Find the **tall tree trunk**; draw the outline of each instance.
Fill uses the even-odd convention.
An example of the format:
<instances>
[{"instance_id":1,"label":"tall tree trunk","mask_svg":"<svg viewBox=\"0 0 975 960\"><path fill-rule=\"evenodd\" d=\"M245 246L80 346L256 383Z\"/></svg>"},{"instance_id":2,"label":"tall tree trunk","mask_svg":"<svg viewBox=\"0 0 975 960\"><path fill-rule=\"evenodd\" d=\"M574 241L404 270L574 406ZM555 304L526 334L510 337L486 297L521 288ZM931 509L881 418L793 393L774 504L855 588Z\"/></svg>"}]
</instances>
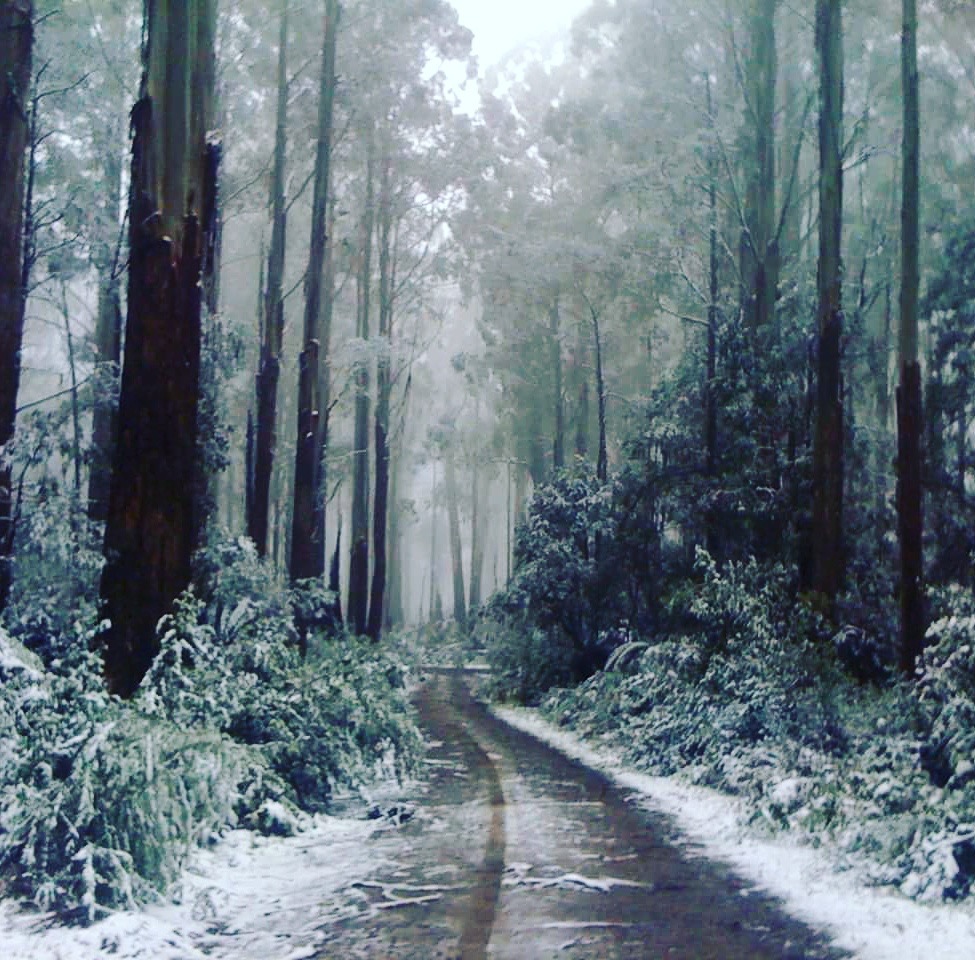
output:
<instances>
[{"instance_id":1,"label":"tall tree trunk","mask_svg":"<svg viewBox=\"0 0 975 960\"><path fill-rule=\"evenodd\" d=\"M391 383L390 379L393 303L395 285L393 247L394 236L391 157L383 156L380 177L378 228L379 288L379 335L382 346L377 362L377 400L374 420L375 468L375 492L373 512L373 573L371 585L367 632L372 640L378 640L382 632L387 570L387 533L390 472L389 422Z\"/></svg>"},{"instance_id":2,"label":"tall tree trunk","mask_svg":"<svg viewBox=\"0 0 975 960\"><path fill-rule=\"evenodd\" d=\"M80 504L82 484L82 439L80 401L78 394L77 366L75 356L74 337L72 333L70 320L71 316L67 290L67 282L62 278L60 283L61 309L64 327L70 382L70 400L72 419L72 453L74 484L74 494Z\"/></svg>"},{"instance_id":3,"label":"tall tree trunk","mask_svg":"<svg viewBox=\"0 0 975 960\"><path fill-rule=\"evenodd\" d=\"M564 436L565 432L564 417L563 377L560 331L560 307L558 295L553 301L549 311L550 326L549 330L553 378L554 428L553 449L553 471L558 471L564 468Z\"/></svg>"},{"instance_id":4,"label":"tall tree trunk","mask_svg":"<svg viewBox=\"0 0 975 960\"><path fill-rule=\"evenodd\" d=\"M717 474L717 413L716 380L718 302L718 214L717 205L718 149L715 111L709 74L706 78L706 98L708 131L709 137L708 154L709 262L709 298L707 314L707 342L705 396L705 469L708 480L713 483ZM715 491L709 490L705 512L706 544L709 552L714 556L718 550L716 521L710 499Z\"/></svg>"},{"instance_id":5,"label":"tall tree trunk","mask_svg":"<svg viewBox=\"0 0 975 960\"><path fill-rule=\"evenodd\" d=\"M119 280L124 228L120 223L113 252L107 243L95 259L99 278L98 300L95 332L96 394L93 401L91 446L88 485L88 516L93 521L102 523L106 520L117 424L119 375L121 367L122 317ZM119 135L112 140L118 143L118 150L109 149L106 154L105 175L113 208L118 209L122 187L122 120L112 127Z\"/></svg>"},{"instance_id":6,"label":"tall tree trunk","mask_svg":"<svg viewBox=\"0 0 975 960\"><path fill-rule=\"evenodd\" d=\"M297 426L291 542L289 571L292 581L323 578L325 565L325 549L322 518L324 498L321 482L322 447L321 443L320 372L321 357L319 327L323 306L323 282L327 243L327 219L335 85L336 53L339 6L337 0L325 0L324 33L319 97L318 126L309 261L305 281L304 346L300 357Z\"/></svg>"},{"instance_id":7,"label":"tall tree trunk","mask_svg":"<svg viewBox=\"0 0 975 960\"><path fill-rule=\"evenodd\" d=\"M28 106L32 73L33 5L29 0L1 0L0 5L0 611L6 606L10 593L14 547L13 480L11 468L6 456L6 446L14 435L17 397L20 378L26 290L23 280L24 260L25 155L29 138Z\"/></svg>"},{"instance_id":8,"label":"tall tree trunk","mask_svg":"<svg viewBox=\"0 0 975 960\"><path fill-rule=\"evenodd\" d=\"M434 622L434 611L436 603L437 585L437 522L438 516L436 494L436 461L433 461L433 475L431 487L431 518L429 584L428 618L430 622Z\"/></svg>"},{"instance_id":9,"label":"tall tree trunk","mask_svg":"<svg viewBox=\"0 0 975 960\"><path fill-rule=\"evenodd\" d=\"M218 236L217 181L219 145L207 141L208 132L216 128L214 103L216 0L187 5L151 0L146 4L146 40L140 99L132 113L133 137L129 219L130 253L127 327L118 419L119 425L105 535L106 562L101 587L105 616L112 622L105 639L105 671L110 690L125 697L134 693L157 651L156 624L190 580L192 555L200 538L198 426L203 304L212 309Z\"/></svg>"},{"instance_id":10,"label":"tall tree trunk","mask_svg":"<svg viewBox=\"0 0 975 960\"><path fill-rule=\"evenodd\" d=\"M121 361L122 314L116 264L103 268L99 289L95 336L99 375L97 379L98 393L94 401L92 416L91 460L89 472L88 499L88 516L93 521L104 522L107 514L113 454L117 425L118 398L117 391Z\"/></svg>"},{"instance_id":11,"label":"tall tree trunk","mask_svg":"<svg viewBox=\"0 0 975 960\"><path fill-rule=\"evenodd\" d=\"M469 590L468 612L472 618L481 604L481 599L484 559L483 526L482 506L480 497L481 489L480 467L476 452L471 465L472 473L472 504Z\"/></svg>"},{"instance_id":12,"label":"tall tree trunk","mask_svg":"<svg viewBox=\"0 0 975 960\"><path fill-rule=\"evenodd\" d=\"M817 414L813 467L813 586L831 609L845 577L842 533L844 439L841 358L842 315L841 290L843 66L841 0L816 0L816 39L820 70L820 113L819 126L820 160L819 194L820 214L818 277L818 351Z\"/></svg>"},{"instance_id":13,"label":"tall tree trunk","mask_svg":"<svg viewBox=\"0 0 975 960\"><path fill-rule=\"evenodd\" d=\"M362 635L367 632L369 589L369 364L363 358L357 365L355 373L355 411L353 467L352 536L349 582L348 616L357 634ZM374 205L374 145L371 127L367 135L366 184L365 207L362 220L359 274L357 280L357 336L364 341L369 339L369 330L372 272L371 263L375 214Z\"/></svg>"},{"instance_id":14,"label":"tall tree trunk","mask_svg":"<svg viewBox=\"0 0 975 960\"><path fill-rule=\"evenodd\" d=\"M909 676L913 676L917 660L923 649L925 626L923 587L921 452L922 413L921 374L918 355L919 215L919 89L917 66L917 0L903 0L902 68L903 124L902 160L903 164L902 231L902 263L899 342L900 384L897 393L898 439L898 523L901 551L900 592L901 614L900 668Z\"/></svg>"},{"instance_id":15,"label":"tall tree trunk","mask_svg":"<svg viewBox=\"0 0 975 960\"><path fill-rule=\"evenodd\" d=\"M599 319L599 315L596 309L590 303L590 309L596 364L598 432L597 478L604 483L608 478L607 431L606 416L606 393L602 360L602 349Z\"/></svg>"},{"instance_id":16,"label":"tall tree trunk","mask_svg":"<svg viewBox=\"0 0 975 960\"><path fill-rule=\"evenodd\" d=\"M445 470L450 549L452 563L453 585L453 616L459 627L466 628L467 612L465 608L465 590L460 529L457 481L452 451L445 451Z\"/></svg>"},{"instance_id":17,"label":"tall tree trunk","mask_svg":"<svg viewBox=\"0 0 975 960\"><path fill-rule=\"evenodd\" d=\"M405 623L405 614L403 602L404 576L401 555L401 510L399 504L398 494L400 483L399 466L401 445L397 443L397 453L391 455L389 505L389 573L387 587L387 602L385 606L384 629L389 629Z\"/></svg>"},{"instance_id":18,"label":"tall tree trunk","mask_svg":"<svg viewBox=\"0 0 975 960\"><path fill-rule=\"evenodd\" d=\"M746 107L754 137L746 158L748 173L745 203L745 228L741 246L741 271L743 287L743 311L747 325L754 330L769 324L773 316L779 274L775 219L775 102L777 67L775 16L778 0L751 0L749 23L749 44L744 77Z\"/></svg>"},{"instance_id":19,"label":"tall tree trunk","mask_svg":"<svg viewBox=\"0 0 975 960\"><path fill-rule=\"evenodd\" d=\"M286 164L288 83L287 69L288 21L288 0L283 0L280 18L275 145L270 192L272 227L264 302L259 368L256 379L256 426L253 451L254 461L253 488L248 515L248 534L253 541L260 557L267 556L271 481L276 449L277 398L284 327L284 305L282 291L285 265L287 213L285 201L285 168Z\"/></svg>"}]
</instances>

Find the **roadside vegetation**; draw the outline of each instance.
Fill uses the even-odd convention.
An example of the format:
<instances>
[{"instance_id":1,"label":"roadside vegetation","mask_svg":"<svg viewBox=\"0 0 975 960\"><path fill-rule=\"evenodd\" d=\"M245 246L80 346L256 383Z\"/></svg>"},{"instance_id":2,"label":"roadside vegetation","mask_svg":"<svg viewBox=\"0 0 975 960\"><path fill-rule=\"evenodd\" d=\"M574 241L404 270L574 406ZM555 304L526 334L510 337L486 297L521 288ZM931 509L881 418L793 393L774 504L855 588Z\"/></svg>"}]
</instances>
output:
<instances>
[{"instance_id":1,"label":"roadside vegetation","mask_svg":"<svg viewBox=\"0 0 975 960\"><path fill-rule=\"evenodd\" d=\"M199 557L197 585L183 595L158 628L160 651L134 697L125 701L106 692L98 649L98 620L78 609L25 603L23 618L9 617L0 637L0 871L8 892L87 923L115 908L130 907L168 891L196 846L215 842L223 831L239 826L270 835L292 835L310 815L326 811L336 788L404 775L418 760L420 744L404 689L403 664L371 642L308 623L307 610L328 608L329 596L303 585L289 590L245 540L220 542Z\"/></svg>"}]
</instances>

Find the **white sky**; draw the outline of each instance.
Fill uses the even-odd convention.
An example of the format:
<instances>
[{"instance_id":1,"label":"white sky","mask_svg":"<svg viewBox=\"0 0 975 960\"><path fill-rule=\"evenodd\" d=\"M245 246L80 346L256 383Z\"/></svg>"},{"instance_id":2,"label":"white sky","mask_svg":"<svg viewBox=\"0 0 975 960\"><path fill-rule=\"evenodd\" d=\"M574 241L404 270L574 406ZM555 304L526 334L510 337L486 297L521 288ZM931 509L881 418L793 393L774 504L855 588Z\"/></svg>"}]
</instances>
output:
<instances>
[{"instance_id":1,"label":"white sky","mask_svg":"<svg viewBox=\"0 0 975 960\"><path fill-rule=\"evenodd\" d=\"M575 18L590 5L590 0L450 0L459 13L461 23L474 32L474 52L478 56L482 70L498 62L505 53L524 42L562 30L567 30Z\"/></svg>"}]
</instances>

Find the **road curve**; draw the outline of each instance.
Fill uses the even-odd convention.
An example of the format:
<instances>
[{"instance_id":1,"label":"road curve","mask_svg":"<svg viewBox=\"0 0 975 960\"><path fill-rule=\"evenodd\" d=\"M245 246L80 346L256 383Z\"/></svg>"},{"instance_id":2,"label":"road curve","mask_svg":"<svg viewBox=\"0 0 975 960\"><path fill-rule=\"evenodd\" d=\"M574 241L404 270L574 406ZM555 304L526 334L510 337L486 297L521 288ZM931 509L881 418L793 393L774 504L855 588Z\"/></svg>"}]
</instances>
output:
<instances>
[{"instance_id":1,"label":"road curve","mask_svg":"<svg viewBox=\"0 0 975 960\"><path fill-rule=\"evenodd\" d=\"M665 816L649 814L611 781L495 718L470 692L471 677L462 671L432 671L415 698L429 747L429 774L413 818L402 827L375 835L383 865L369 883L356 885L360 906L356 915L323 929L319 960L537 960L642 960L649 957L688 960L792 960L845 956L808 927L788 916L772 898L754 890L726 866L705 859L683 840Z\"/></svg>"}]
</instances>

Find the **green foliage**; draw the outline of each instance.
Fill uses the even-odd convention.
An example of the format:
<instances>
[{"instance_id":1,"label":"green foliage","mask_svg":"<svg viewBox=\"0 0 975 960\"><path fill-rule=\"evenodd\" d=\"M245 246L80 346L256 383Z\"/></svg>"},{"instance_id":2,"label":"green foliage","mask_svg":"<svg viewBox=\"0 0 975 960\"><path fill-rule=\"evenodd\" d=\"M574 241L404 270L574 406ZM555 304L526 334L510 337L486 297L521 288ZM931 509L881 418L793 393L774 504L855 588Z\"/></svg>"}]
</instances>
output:
<instances>
[{"instance_id":1,"label":"green foliage","mask_svg":"<svg viewBox=\"0 0 975 960\"><path fill-rule=\"evenodd\" d=\"M843 644L870 644L866 634L852 641L842 630L830 643L821 619L793 596L786 571L753 562L720 566L702 553L697 560L700 580L671 595L668 603L681 609L681 629L647 644L631 644L632 652L582 685L550 695L542 709L556 721L618 745L627 761L661 775L683 771L697 781L744 796L754 823L775 831L786 829L829 840L880 883L897 885L907 895L921 899L968 897L975 884L975 595L959 587L940 592L934 599L939 616L931 628L917 684L867 686L843 668Z\"/></svg>"},{"instance_id":2,"label":"green foliage","mask_svg":"<svg viewBox=\"0 0 975 960\"><path fill-rule=\"evenodd\" d=\"M516 566L509 586L490 601L485 611L488 655L495 669L494 684L499 695L530 701L555 684L578 682L600 668L619 639L611 629L618 622L624 609L620 584L615 575L615 525L612 485L599 482L592 474L573 475L565 471L535 491L526 520L517 529L515 551Z\"/></svg>"},{"instance_id":3,"label":"green foliage","mask_svg":"<svg viewBox=\"0 0 975 960\"><path fill-rule=\"evenodd\" d=\"M45 909L58 909L90 923L107 908L130 905L162 890L175 879L190 849L234 821L242 784L263 774L264 760L207 728L186 728L109 697L103 690L98 659L79 651L62 673L44 672L22 655L6 635L0 635L4 674L0 694L5 749L0 765L0 871L14 878L15 889ZM85 651L90 638L79 636L76 650Z\"/></svg>"},{"instance_id":4,"label":"green foliage","mask_svg":"<svg viewBox=\"0 0 975 960\"><path fill-rule=\"evenodd\" d=\"M421 751L403 689L404 669L372 644L316 634L305 658L300 652L288 592L256 557L249 541L218 543L200 558L199 577L207 602L188 591L160 623L160 651L135 698L123 702L105 693L92 630L77 628L42 645L43 652L60 651L47 664L7 633L0 631L0 869L16 891L44 908L54 908L88 923L106 910L135 903L164 891L179 875L189 851L228 827L241 825L271 833L291 833L300 825L300 811L324 811L335 786L406 772Z\"/></svg>"}]
</instances>

